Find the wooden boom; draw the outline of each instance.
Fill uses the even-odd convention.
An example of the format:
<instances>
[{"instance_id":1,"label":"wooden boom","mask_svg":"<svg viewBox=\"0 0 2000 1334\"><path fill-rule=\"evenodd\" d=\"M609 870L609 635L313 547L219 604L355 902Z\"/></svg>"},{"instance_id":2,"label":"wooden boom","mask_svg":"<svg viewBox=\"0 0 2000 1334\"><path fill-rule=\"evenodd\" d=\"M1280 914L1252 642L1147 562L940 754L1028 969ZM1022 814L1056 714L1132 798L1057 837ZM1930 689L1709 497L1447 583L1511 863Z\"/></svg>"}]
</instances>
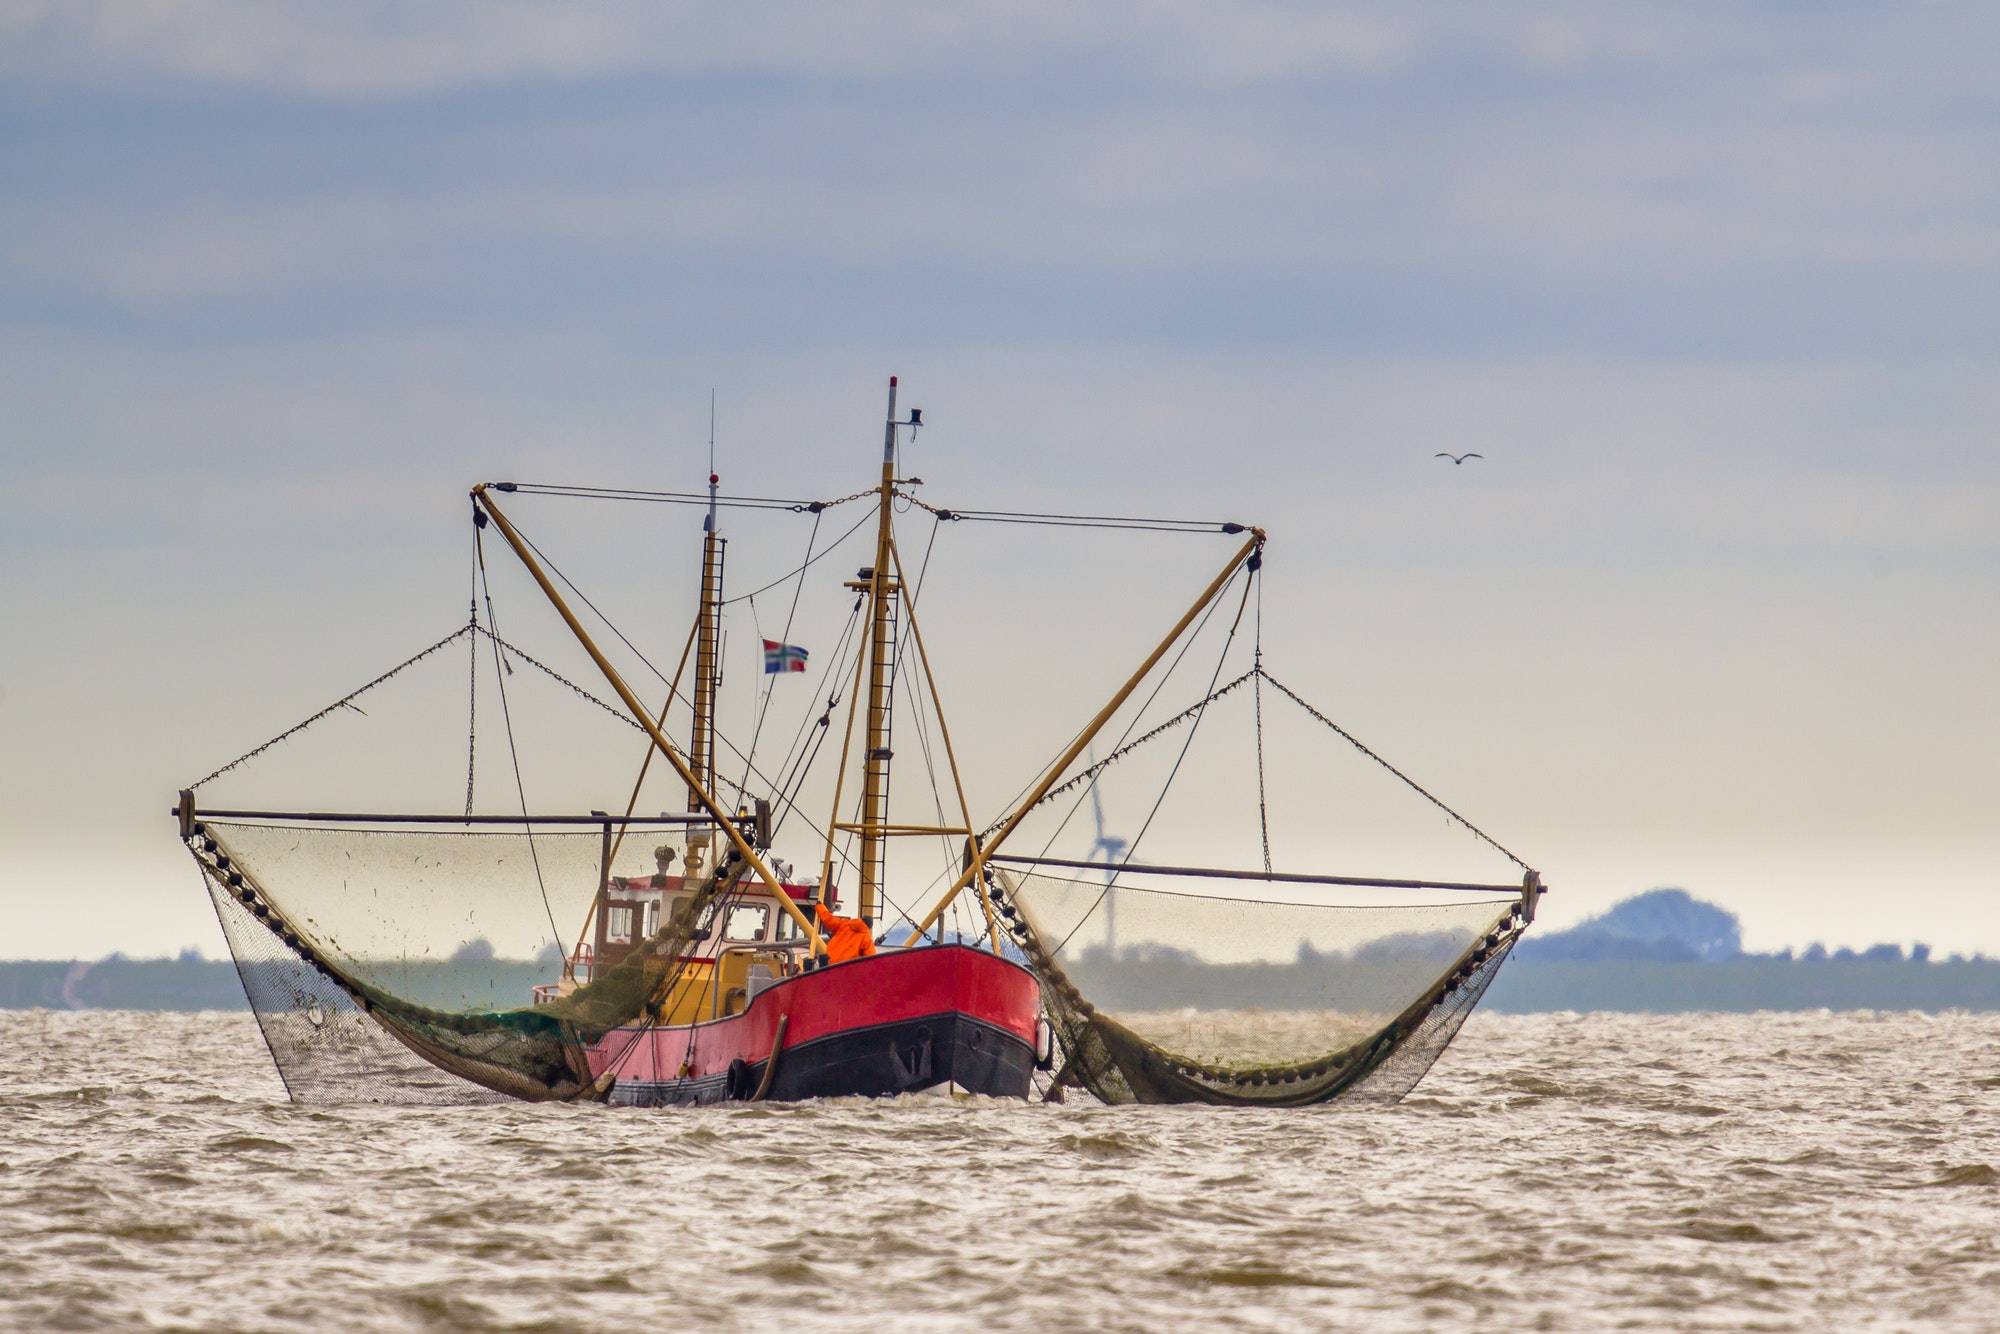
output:
<instances>
[{"instance_id":1,"label":"wooden boom","mask_svg":"<svg viewBox=\"0 0 2000 1334\"><path fill-rule=\"evenodd\" d=\"M648 734L704 810L719 825L739 855L744 858L805 935L814 954L825 953L817 924L799 909L768 866L669 741L648 710L592 640L512 524L494 503L484 483L472 490L472 499L487 513L633 717Z\"/></svg>"},{"instance_id":2,"label":"wooden boom","mask_svg":"<svg viewBox=\"0 0 2000 1334\"><path fill-rule=\"evenodd\" d=\"M1060 758L1051 765L1029 795L1009 815L991 839L973 847L966 869L916 927L913 937L920 936L941 917L953 899L980 876L987 861L1067 769L1201 613L1217 597L1243 564L1261 549L1267 539L1264 530L1251 527L1250 537L1130 678L1073 741Z\"/></svg>"}]
</instances>

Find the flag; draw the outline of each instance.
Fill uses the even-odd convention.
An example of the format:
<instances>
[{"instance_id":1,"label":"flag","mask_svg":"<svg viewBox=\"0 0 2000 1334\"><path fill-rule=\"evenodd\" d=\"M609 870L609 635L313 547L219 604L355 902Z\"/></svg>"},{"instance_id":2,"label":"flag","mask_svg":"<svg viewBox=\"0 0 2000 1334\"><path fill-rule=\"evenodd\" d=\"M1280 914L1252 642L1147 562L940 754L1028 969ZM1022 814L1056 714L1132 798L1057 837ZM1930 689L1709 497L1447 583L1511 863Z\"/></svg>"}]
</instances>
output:
<instances>
[{"instance_id":1,"label":"flag","mask_svg":"<svg viewBox=\"0 0 2000 1334\"><path fill-rule=\"evenodd\" d=\"M807 668L808 651L800 646L786 644L766 639L763 643L765 659L765 674L772 674L784 672L804 672Z\"/></svg>"}]
</instances>

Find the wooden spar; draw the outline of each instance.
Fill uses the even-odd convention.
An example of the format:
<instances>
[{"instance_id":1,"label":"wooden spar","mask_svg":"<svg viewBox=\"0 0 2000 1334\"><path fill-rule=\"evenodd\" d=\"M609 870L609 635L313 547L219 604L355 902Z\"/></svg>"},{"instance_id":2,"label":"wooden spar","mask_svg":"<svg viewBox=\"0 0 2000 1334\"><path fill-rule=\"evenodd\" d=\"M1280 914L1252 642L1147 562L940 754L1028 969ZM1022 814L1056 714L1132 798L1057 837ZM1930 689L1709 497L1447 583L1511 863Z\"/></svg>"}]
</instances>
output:
<instances>
[{"instance_id":1,"label":"wooden spar","mask_svg":"<svg viewBox=\"0 0 2000 1334\"><path fill-rule=\"evenodd\" d=\"M991 839L974 851L963 874L957 879L915 929L914 935L921 936L943 913L957 894L980 877L986 862L1082 752L1174 644L1230 582L1239 568L1263 546L1267 534L1252 526L1249 538L1129 679L1074 740L1061 757L1048 768L1031 793L1014 809Z\"/></svg>"},{"instance_id":2,"label":"wooden spar","mask_svg":"<svg viewBox=\"0 0 2000 1334\"><path fill-rule=\"evenodd\" d=\"M600 825L604 817L600 815L487 815L329 812L288 812L223 809L197 809L189 806L189 818L246 821L270 821L312 823L396 824L534 826ZM707 814L634 817L629 822L635 825L680 827L713 823Z\"/></svg>"},{"instance_id":3,"label":"wooden spar","mask_svg":"<svg viewBox=\"0 0 2000 1334\"><path fill-rule=\"evenodd\" d=\"M967 836L975 831L965 826L949 826L902 824L889 824L875 827L886 836ZM859 832L861 827L858 823L842 822L834 827L843 832Z\"/></svg>"},{"instance_id":4,"label":"wooden spar","mask_svg":"<svg viewBox=\"0 0 2000 1334\"><path fill-rule=\"evenodd\" d=\"M895 599L901 592L900 580L892 581L890 571L893 540L893 498L895 475L897 377L890 377L884 447L878 495L878 527L875 559L869 572L870 622L868 641L868 707L860 817L860 864L857 915L873 926L883 887L886 841L879 829L886 824L891 757L891 723L896 621Z\"/></svg>"},{"instance_id":5,"label":"wooden spar","mask_svg":"<svg viewBox=\"0 0 2000 1334\"><path fill-rule=\"evenodd\" d=\"M1359 877L1256 871L1238 871L1211 868L1149 865L1128 862L1120 864L1052 858L993 855L989 860L1028 867L1043 866L1177 877L1232 879L1263 882L1424 890L1440 890L1519 895L1523 891L1521 885Z\"/></svg>"},{"instance_id":6,"label":"wooden spar","mask_svg":"<svg viewBox=\"0 0 2000 1334\"><path fill-rule=\"evenodd\" d=\"M767 865L705 786L701 785L646 708L593 641L517 531L491 499L485 483L473 488L472 497L488 514L632 716L643 727L692 793L697 795L701 807L720 826L736 850L805 933L813 954L825 953L816 922L801 912Z\"/></svg>"},{"instance_id":7,"label":"wooden spar","mask_svg":"<svg viewBox=\"0 0 2000 1334\"><path fill-rule=\"evenodd\" d=\"M936 832L963 833L969 840L973 837L970 812L934 675L929 663L914 605L914 591L905 593L904 605L939 729L965 826L964 830L940 830ZM998 921L982 878L976 882L982 909L986 918L991 946L996 954L1000 952ZM899 547L892 542L891 553L899 586L908 589L909 585L900 562Z\"/></svg>"}]
</instances>

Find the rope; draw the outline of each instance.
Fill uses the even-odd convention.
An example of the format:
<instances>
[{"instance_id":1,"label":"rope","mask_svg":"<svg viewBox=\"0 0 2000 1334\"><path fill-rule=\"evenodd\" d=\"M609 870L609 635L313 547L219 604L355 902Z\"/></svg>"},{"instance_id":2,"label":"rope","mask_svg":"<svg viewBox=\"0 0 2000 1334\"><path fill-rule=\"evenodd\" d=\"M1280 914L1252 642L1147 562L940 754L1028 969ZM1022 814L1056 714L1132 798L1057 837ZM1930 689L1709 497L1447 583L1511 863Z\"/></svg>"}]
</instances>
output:
<instances>
[{"instance_id":1,"label":"rope","mask_svg":"<svg viewBox=\"0 0 2000 1334\"><path fill-rule=\"evenodd\" d=\"M1263 670L1260 665L1256 670L1261 677L1317 720L1346 740L1364 755L1373 760L1439 809L1451 819L1502 854L1524 871L1532 870L1527 863L1418 784L1283 684Z\"/></svg>"}]
</instances>

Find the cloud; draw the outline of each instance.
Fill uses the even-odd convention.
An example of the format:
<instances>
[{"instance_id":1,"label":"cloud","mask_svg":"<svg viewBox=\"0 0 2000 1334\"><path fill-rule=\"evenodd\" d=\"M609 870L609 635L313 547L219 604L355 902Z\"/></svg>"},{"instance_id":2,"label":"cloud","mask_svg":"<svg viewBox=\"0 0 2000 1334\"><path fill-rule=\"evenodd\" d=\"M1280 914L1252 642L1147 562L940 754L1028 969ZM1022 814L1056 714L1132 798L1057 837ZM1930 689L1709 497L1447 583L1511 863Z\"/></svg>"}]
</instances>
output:
<instances>
[{"instance_id":1,"label":"cloud","mask_svg":"<svg viewBox=\"0 0 2000 1334\"><path fill-rule=\"evenodd\" d=\"M449 322L655 328L676 311L703 342L810 345L904 328L957 344L1061 337L1118 344L1522 350L1913 354L1991 347L2000 258L2000 182L1983 169L1990 102L1975 19L1889 25L1858 11L1816 16L1550 5L1499 17L1442 6L997 8L579 5L246 5L16 4L5 10L11 95L0 288L19 321L167 328L182 336L284 340Z\"/></svg>"},{"instance_id":2,"label":"cloud","mask_svg":"<svg viewBox=\"0 0 2000 1334\"><path fill-rule=\"evenodd\" d=\"M22 67L31 51L40 76L98 79L143 75L335 98L403 97L509 81L547 81L728 70L879 82L924 78L943 65L998 73L1063 51L1080 66L1091 52L1138 46L1152 71L1229 82L1380 66L1406 58L1427 25L1355 14L1325 15L1295 7L1238 13L1125 5L1085 11L1061 5L935 7L912 4L714 6L607 2L558 6L520 2L326 5L189 0L185 3L25 2L10 4L4 22Z\"/></svg>"}]
</instances>

